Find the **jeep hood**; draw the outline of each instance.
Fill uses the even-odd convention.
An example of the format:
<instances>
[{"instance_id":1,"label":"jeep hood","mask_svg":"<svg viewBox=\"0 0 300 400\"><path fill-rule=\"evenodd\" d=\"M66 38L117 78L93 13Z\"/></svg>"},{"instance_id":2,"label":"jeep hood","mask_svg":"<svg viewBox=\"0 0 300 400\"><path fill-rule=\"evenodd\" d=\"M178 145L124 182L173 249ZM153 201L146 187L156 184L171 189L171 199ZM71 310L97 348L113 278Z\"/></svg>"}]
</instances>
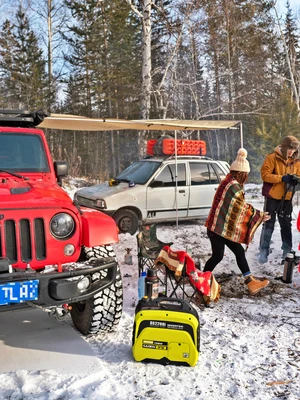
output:
<instances>
[{"instance_id":1,"label":"jeep hood","mask_svg":"<svg viewBox=\"0 0 300 400\"><path fill-rule=\"evenodd\" d=\"M133 188L128 186L130 185L126 182L121 182L117 185L115 186L111 186L106 182L107 183L102 183L98 185L94 185L89 187L87 187L80 189L76 192L76 195L84 197L87 197L94 200L96 199L103 198L103 199L108 196L118 194L128 190L132 190L135 186Z\"/></svg>"},{"instance_id":2,"label":"jeep hood","mask_svg":"<svg viewBox=\"0 0 300 400\"><path fill-rule=\"evenodd\" d=\"M68 194L59 186L56 184L51 184L47 181L41 180L26 180L10 178L2 178L0 181L0 198L1 206L7 208L7 207L16 208L22 207L23 208L29 208L52 207L56 208L65 206L72 203L72 201Z\"/></svg>"}]
</instances>

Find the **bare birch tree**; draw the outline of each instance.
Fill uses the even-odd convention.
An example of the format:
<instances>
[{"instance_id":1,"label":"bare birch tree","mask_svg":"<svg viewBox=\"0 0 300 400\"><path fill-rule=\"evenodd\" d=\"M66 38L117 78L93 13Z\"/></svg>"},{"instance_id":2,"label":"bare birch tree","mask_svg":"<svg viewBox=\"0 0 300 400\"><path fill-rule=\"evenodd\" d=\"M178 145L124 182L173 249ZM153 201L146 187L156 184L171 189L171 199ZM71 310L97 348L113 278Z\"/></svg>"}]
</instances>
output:
<instances>
[{"instance_id":1,"label":"bare birch tree","mask_svg":"<svg viewBox=\"0 0 300 400\"><path fill-rule=\"evenodd\" d=\"M280 34L280 37L283 45L286 58L286 61L288 68L290 79L292 91L298 111L300 111L300 98L299 87L297 87L296 82L296 72L293 66L291 58L292 56L289 51L284 35L281 25L280 19L277 10L276 6L276 2L274 2L273 6L274 12L275 10L276 19Z\"/></svg>"},{"instance_id":2,"label":"bare birch tree","mask_svg":"<svg viewBox=\"0 0 300 400\"><path fill-rule=\"evenodd\" d=\"M48 111L53 111L57 98L58 87L64 73L66 73L62 52L63 52L63 43L61 35L65 29L67 21L67 11L63 0L26 0L28 4L28 8L31 12L32 16L32 24L35 26L38 33L40 42L44 46L46 55L47 73L48 82L47 87L47 105Z\"/></svg>"},{"instance_id":3,"label":"bare birch tree","mask_svg":"<svg viewBox=\"0 0 300 400\"><path fill-rule=\"evenodd\" d=\"M142 83L141 106L141 115L142 119L149 119L150 115L151 97L151 72L152 68L151 59L151 32L152 34L151 20L152 4L151 0L141 0L139 1L142 11L140 12L138 8L133 4L132 0L125 0L127 3L140 19L142 24Z\"/></svg>"}]
</instances>

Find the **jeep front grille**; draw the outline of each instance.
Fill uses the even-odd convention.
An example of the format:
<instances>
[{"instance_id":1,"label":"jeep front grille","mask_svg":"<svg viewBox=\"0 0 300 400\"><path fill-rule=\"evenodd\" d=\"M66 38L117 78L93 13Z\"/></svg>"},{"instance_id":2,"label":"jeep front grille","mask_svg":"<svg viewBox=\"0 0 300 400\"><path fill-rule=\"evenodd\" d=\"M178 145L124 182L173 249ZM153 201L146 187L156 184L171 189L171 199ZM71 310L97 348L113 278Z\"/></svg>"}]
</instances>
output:
<instances>
[{"instance_id":1,"label":"jeep front grille","mask_svg":"<svg viewBox=\"0 0 300 400\"><path fill-rule=\"evenodd\" d=\"M14 264L21 261L28 263L34 259L40 261L46 259L46 246L44 222L42 218L37 218L32 221L28 219L22 219L18 221L12 220L5 220L0 229L0 257L7 256L13 265Z\"/></svg>"}]
</instances>

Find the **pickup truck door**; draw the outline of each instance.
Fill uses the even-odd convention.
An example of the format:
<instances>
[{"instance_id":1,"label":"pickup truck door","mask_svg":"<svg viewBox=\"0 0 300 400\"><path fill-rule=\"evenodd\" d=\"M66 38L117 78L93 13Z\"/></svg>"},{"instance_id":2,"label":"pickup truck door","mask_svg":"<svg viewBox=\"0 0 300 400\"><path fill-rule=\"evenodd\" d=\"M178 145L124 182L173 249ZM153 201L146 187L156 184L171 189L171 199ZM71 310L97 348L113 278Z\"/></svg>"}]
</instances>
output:
<instances>
[{"instance_id":1,"label":"pickup truck door","mask_svg":"<svg viewBox=\"0 0 300 400\"><path fill-rule=\"evenodd\" d=\"M152 182L151 181L147 188L147 219L154 219L158 220L165 219L172 219L176 218L176 179L175 181L176 173L175 163L165 164L163 169L157 174ZM189 186L187 186L186 162L177 162L177 214L178 218L187 216L187 212L189 195Z\"/></svg>"},{"instance_id":2,"label":"pickup truck door","mask_svg":"<svg viewBox=\"0 0 300 400\"><path fill-rule=\"evenodd\" d=\"M190 171L190 194L188 216L192 217L205 218L207 217L211 207L215 192L220 182L226 175L217 164L201 162L202 163L190 161L189 163Z\"/></svg>"}]
</instances>

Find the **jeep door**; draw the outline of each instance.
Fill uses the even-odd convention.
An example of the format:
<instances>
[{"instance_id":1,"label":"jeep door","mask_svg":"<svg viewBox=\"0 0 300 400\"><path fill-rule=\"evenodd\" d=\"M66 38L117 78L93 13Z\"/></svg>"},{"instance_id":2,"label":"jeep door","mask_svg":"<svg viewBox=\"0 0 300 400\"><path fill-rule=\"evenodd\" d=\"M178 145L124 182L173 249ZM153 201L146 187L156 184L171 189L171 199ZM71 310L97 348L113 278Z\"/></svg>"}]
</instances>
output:
<instances>
[{"instance_id":1,"label":"jeep door","mask_svg":"<svg viewBox=\"0 0 300 400\"><path fill-rule=\"evenodd\" d=\"M201 218L206 218L210 210L215 192L220 182L227 175L216 163L208 162L189 161L190 179L190 193L188 215L190 217Z\"/></svg>"},{"instance_id":2,"label":"jeep door","mask_svg":"<svg viewBox=\"0 0 300 400\"><path fill-rule=\"evenodd\" d=\"M163 168L154 178L149 184L147 188L147 219L159 220L174 219L176 218L176 213L178 218L187 217L187 211L189 195L189 188L187 184L186 162L177 162L177 213L176 212L176 198L175 194L176 188L176 169L174 161L173 163L167 163Z\"/></svg>"}]
</instances>

